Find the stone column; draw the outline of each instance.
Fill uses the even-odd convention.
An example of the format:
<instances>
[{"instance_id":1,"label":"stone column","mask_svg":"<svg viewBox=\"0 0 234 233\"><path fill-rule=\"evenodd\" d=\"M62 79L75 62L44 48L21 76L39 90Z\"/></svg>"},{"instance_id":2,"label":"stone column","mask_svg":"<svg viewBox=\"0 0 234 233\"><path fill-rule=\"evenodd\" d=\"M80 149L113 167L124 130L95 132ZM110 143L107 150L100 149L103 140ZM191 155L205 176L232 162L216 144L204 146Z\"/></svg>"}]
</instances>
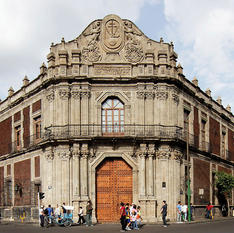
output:
<instances>
[{"instance_id":1,"label":"stone column","mask_svg":"<svg viewBox=\"0 0 234 233\"><path fill-rule=\"evenodd\" d=\"M154 98L154 94L153 90L150 90L145 92L145 114L144 112L145 118L145 131L146 135L153 135L154 131L153 125L154 121L154 103L153 105Z\"/></svg>"},{"instance_id":2,"label":"stone column","mask_svg":"<svg viewBox=\"0 0 234 233\"><path fill-rule=\"evenodd\" d=\"M70 91L68 87L66 86L64 87L60 87L58 91L59 97L60 97L59 104L57 111L57 115L58 114L61 116L57 119L61 118L61 125L68 125L69 123L69 101ZM59 110L60 108L60 112Z\"/></svg>"},{"instance_id":3,"label":"stone column","mask_svg":"<svg viewBox=\"0 0 234 233\"><path fill-rule=\"evenodd\" d=\"M141 89L137 91L137 115L136 120L137 120L136 124L141 125L136 127L136 134L139 135L143 135L144 133L144 127L145 121L144 117L145 109L144 111L145 107L144 105L145 97L145 93L143 89Z\"/></svg>"},{"instance_id":4,"label":"stone column","mask_svg":"<svg viewBox=\"0 0 234 233\"><path fill-rule=\"evenodd\" d=\"M54 187L53 186L53 170L54 172L53 166L54 154L53 147L48 147L45 154L46 161L45 159L44 169L43 174L42 172L44 179L43 186L44 186L42 191L45 192L45 196L47 203L54 204L54 200L52 190L52 188L56 188Z\"/></svg>"},{"instance_id":5,"label":"stone column","mask_svg":"<svg viewBox=\"0 0 234 233\"><path fill-rule=\"evenodd\" d=\"M72 185L73 183L73 199L78 199L80 196L80 145L78 143L74 143L73 146L73 152L72 150L73 158L73 174L72 181L73 179Z\"/></svg>"},{"instance_id":6,"label":"stone column","mask_svg":"<svg viewBox=\"0 0 234 233\"><path fill-rule=\"evenodd\" d=\"M80 181L81 187L81 199L88 199L88 157L89 155L88 144L82 144L81 151L81 170L80 177L81 183Z\"/></svg>"},{"instance_id":7,"label":"stone column","mask_svg":"<svg viewBox=\"0 0 234 233\"><path fill-rule=\"evenodd\" d=\"M149 146L148 157L149 162L148 165L148 192L148 196L153 196L154 194L154 169L153 158L155 155L154 144L150 144Z\"/></svg>"},{"instance_id":8,"label":"stone column","mask_svg":"<svg viewBox=\"0 0 234 233\"><path fill-rule=\"evenodd\" d=\"M139 195L140 199L145 198L146 192L146 173L145 175L146 169L145 170L146 166L145 158L147 153L146 150L146 144L141 144L140 147L140 151L138 152L139 158Z\"/></svg>"},{"instance_id":9,"label":"stone column","mask_svg":"<svg viewBox=\"0 0 234 233\"><path fill-rule=\"evenodd\" d=\"M158 107L159 107L158 111L160 111L160 124L165 125L167 124L168 115L167 108L168 90L167 86L163 85L158 85L157 87L156 85L156 90L155 95L156 101L158 101L159 102Z\"/></svg>"},{"instance_id":10,"label":"stone column","mask_svg":"<svg viewBox=\"0 0 234 233\"><path fill-rule=\"evenodd\" d=\"M85 91L85 89L81 91L81 125L82 123L81 134L84 135L88 135L88 131L89 117L89 104L90 92L87 88Z\"/></svg>"}]
</instances>

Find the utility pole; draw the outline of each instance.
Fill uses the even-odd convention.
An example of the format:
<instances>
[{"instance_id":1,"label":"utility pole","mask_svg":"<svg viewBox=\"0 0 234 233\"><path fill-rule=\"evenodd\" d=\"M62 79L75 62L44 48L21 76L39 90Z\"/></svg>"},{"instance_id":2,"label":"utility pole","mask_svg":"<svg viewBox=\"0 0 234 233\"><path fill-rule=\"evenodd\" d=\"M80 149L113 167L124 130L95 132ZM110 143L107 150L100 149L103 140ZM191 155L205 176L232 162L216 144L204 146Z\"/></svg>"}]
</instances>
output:
<instances>
[{"instance_id":1,"label":"utility pole","mask_svg":"<svg viewBox=\"0 0 234 233\"><path fill-rule=\"evenodd\" d=\"M189 166L190 162L189 145L189 130L187 130L186 145L187 162L187 188L188 204L188 221L191 222L191 204L190 206L191 198L190 182L190 170Z\"/></svg>"}]
</instances>

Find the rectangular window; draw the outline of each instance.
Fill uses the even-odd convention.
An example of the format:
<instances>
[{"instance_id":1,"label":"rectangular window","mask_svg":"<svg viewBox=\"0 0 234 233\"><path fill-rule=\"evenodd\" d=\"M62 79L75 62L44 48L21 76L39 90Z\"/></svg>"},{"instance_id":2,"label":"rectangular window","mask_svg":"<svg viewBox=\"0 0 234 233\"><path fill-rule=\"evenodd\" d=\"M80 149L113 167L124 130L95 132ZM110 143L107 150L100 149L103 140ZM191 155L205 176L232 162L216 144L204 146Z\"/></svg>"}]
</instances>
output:
<instances>
[{"instance_id":1,"label":"rectangular window","mask_svg":"<svg viewBox=\"0 0 234 233\"><path fill-rule=\"evenodd\" d=\"M190 112L188 110L184 109L184 132L187 133L189 132L189 116Z\"/></svg>"},{"instance_id":2,"label":"rectangular window","mask_svg":"<svg viewBox=\"0 0 234 233\"><path fill-rule=\"evenodd\" d=\"M41 137L41 116L37 116L37 117L33 119L34 131L34 142L36 142L36 143L40 141Z\"/></svg>"},{"instance_id":3,"label":"rectangular window","mask_svg":"<svg viewBox=\"0 0 234 233\"><path fill-rule=\"evenodd\" d=\"M224 131L222 131L222 146L221 151L222 149L221 153L221 157L224 158L225 158L226 148L226 144L225 146L226 142L226 132Z\"/></svg>"},{"instance_id":4,"label":"rectangular window","mask_svg":"<svg viewBox=\"0 0 234 233\"><path fill-rule=\"evenodd\" d=\"M205 144L206 139L205 141L206 131L206 122L207 121L203 120L201 122L201 146L202 150L205 150L206 148L206 144L205 146L206 142Z\"/></svg>"},{"instance_id":5,"label":"rectangular window","mask_svg":"<svg viewBox=\"0 0 234 233\"><path fill-rule=\"evenodd\" d=\"M15 126L15 148L16 150L20 150L21 148L21 126L17 126L16 128Z\"/></svg>"}]
</instances>

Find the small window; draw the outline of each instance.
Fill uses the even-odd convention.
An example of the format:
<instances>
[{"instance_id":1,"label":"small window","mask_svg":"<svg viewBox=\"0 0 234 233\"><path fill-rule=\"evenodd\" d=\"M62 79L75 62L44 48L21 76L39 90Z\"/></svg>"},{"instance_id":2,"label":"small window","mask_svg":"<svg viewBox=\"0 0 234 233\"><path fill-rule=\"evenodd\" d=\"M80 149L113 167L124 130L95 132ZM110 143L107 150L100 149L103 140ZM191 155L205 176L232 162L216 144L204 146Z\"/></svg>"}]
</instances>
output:
<instances>
[{"instance_id":1,"label":"small window","mask_svg":"<svg viewBox=\"0 0 234 233\"><path fill-rule=\"evenodd\" d=\"M21 146L21 126L17 126L16 128L15 126L15 144L16 150L20 150Z\"/></svg>"},{"instance_id":2,"label":"small window","mask_svg":"<svg viewBox=\"0 0 234 233\"><path fill-rule=\"evenodd\" d=\"M41 116L39 116L33 119L34 127L34 141L36 142L40 141L41 137Z\"/></svg>"}]
</instances>

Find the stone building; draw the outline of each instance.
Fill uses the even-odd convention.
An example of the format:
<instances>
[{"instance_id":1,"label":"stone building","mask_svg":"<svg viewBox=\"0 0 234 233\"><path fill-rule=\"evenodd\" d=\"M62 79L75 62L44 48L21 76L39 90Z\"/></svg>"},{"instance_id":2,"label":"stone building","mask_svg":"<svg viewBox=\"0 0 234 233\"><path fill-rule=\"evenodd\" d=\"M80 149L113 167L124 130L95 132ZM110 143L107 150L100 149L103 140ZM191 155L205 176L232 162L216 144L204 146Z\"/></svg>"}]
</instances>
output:
<instances>
[{"instance_id":1,"label":"stone building","mask_svg":"<svg viewBox=\"0 0 234 233\"><path fill-rule=\"evenodd\" d=\"M174 51L173 43L165 43L162 38L158 43L147 37L130 21L114 15L108 15L103 19L92 22L76 39L66 42L63 38L60 43L51 45L48 57L48 67L43 63L37 78L30 82L27 77L24 78L22 88L16 92L10 88L6 99L0 103L0 198L1 214L4 219L17 219L24 213L27 221L37 220L37 191L46 193L42 204L55 206L64 202L75 207L75 217L80 206L85 206L89 199L94 205L93 219L99 222L119 221L119 202L135 203L141 206L144 221L149 222L159 221L162 200L168 200L168 216L172 221L176 216L176 203L180 200L185 203L187 199L185 184L188 176L188 166L191 180L191 199L196 209L196 215L209 200L218 207L220 203L215 195L214 172L220 170L234 174L234 122L230 107L224 108L220 99L214 101L209 90L205 92L200 89L196 78L191 82L185 78L181 65L177 63L177 55ZM187 140L189 154L187 158L186 145Z\"/></svg>"}]
</instances>

